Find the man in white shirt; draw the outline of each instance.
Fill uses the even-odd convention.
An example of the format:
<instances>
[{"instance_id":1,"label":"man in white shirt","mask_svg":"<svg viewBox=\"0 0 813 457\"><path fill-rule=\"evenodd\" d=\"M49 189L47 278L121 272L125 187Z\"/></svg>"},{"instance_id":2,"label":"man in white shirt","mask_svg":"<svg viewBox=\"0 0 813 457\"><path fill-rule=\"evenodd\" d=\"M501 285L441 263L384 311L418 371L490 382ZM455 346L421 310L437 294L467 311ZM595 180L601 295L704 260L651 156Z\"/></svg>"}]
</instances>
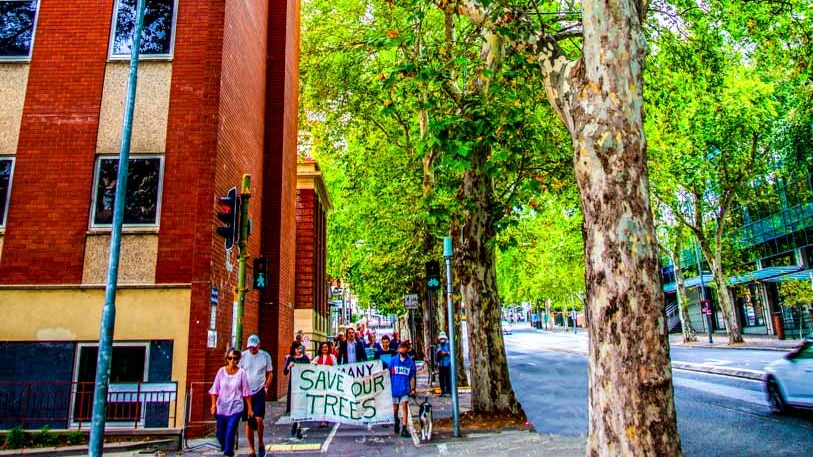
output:
<instances>
[{"instance_id":1,"label":"man in white shirt","mask_svg":"<svg viewBox=\"0 0 813 457\"><path fill-rule=\"evenodd\" d=\"M246 423L246 435L249 447L249 457L262 457L266 455L263 434L263 420L265 412L266 395L272 379L273 368L271 357L268 352L259 349L260 339L256 334L252 334L247 340L247 350L243 352L240 361L240 367L247 372L251 397L251 401L257 426L244 415L243 419ZM256 428L258 437L257 443L259 451L255 455L254 438L254 428Z\"/></svg>"}]
</instances>

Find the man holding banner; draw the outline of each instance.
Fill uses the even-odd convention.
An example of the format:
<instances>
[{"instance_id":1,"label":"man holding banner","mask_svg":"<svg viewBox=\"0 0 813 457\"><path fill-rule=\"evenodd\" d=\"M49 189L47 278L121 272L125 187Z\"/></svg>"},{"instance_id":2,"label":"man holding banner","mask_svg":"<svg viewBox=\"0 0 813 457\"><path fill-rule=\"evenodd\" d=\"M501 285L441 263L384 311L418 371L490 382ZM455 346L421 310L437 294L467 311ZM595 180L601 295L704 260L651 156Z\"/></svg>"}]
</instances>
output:
<instances>
[{"instance_id":1,"label":"man holding banner","mask_svg":"<svg viewBox=\"0 0 813 457\"><path fill-rule=\"evenodd\" d=\"M407 424L409 423L408 416L408 402L409 396L414 396L415 392L416 377L417 369L414 360L407 354L410 344L407 342L401 342L398 347L398 356L392 359L389 365L389 369L391 377L391 383L393 410L393 414L395 417L395 432L398 433L400 427L401 429L401 436L408 438L410 437ZM401 407L402 418L399 422L398 415L399 406ZM399 426L403 424L402 428Z\"/></svg>"}]
</instances>

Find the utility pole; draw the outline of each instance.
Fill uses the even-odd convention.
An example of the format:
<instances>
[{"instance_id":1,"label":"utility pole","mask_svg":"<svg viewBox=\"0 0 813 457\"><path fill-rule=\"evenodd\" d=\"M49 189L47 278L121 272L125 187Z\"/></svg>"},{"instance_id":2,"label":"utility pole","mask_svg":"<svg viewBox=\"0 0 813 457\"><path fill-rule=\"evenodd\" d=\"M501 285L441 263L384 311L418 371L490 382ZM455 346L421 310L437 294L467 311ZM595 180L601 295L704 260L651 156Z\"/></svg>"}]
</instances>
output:
<instances>
[{"instance_id":1,"label":"utility pole","mask_svg":"<svg viewBox=\"0 0 813 457\"><path fill-rule=\"evenodd\" d=\"M145 0L138 0L136 8L136 21L133 33L127 94L126 98L119 157L119 161L109 254L109 262L105 295L105 301L102 313L96 371L94 396L88 453L89 457L97 457L102 455L110 375L116 311L115 305L121 244L121 237L125 205L131 139L141 38L143 26L144 6Z\"/></svg>"},{"instance_id":2,"label":"utility pole","mask_svg":"<svg viewBox=\"0 0 813 457\"><path fill-rule=\"evenodd\" d=\"M451 367L450 366L451 378L451 386L453 422L453 436L460 437L457 376L456 345L456 335L454 323L454 314L451 261L453 256L452 237L444 237L444 255L446 267L447 297L447 309L450 349Z\"/></svg>"},{"instance_id":3,"label":"utility pole","mask_svg":"<svg viewBox=\"0 0 813 457\"><path fill-rule=\"evenodd\" d=\"M249 210L248 208L251 195L250 184L251 179L249 174L244 174L242 178L242 182L240 194L240 221L238 247L238 262L237 313L236 336L235 348L241 351L242 345L244 306L246 288L246 265L248 256L247 251L247 239L250 234Z\"/></svg>"}]
</instances>

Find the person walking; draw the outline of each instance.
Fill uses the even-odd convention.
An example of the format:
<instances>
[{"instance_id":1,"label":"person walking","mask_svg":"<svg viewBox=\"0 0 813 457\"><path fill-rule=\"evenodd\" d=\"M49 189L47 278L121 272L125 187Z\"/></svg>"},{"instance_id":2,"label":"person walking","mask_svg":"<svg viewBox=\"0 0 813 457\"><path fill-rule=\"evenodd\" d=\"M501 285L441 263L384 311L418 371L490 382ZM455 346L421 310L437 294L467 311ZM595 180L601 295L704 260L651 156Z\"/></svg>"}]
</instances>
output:
<instances>
[{"instance_id":1,"label":"person walking","mask_svg":"<svg viewBox=\"0 0 813 457\"><path fill-rule=\"evenodd\" d=\"M340 343L339 350L339 356L338 361L340 365L365 361L367 360L365 348L363 342L356 339L356 331L351 327L346 330L346 341Z\"/></svg>"},{"instance_id":2,"label":"person walking","mask_svg":"<svg viewBox=\"0 0 813 457\"><path fill-rule=\"evenodd\" d=\"M438 336L438 343L436 351L436 357L439 375L439 382L441 390L441 396L444 397L450 396L451 390L451 364L450 349L447 335L445 332L441 331Z\"/></svg>"},{"instance_id":3,"label":"person walking","mask_svg":"<svg viewBox=\"0 0 813 457\"><path fill-rule=\"evenodd\" d=\"M379 350L375 354L375 360L382 360L383 368L387 369L391 360L397 353L396 349L391 346L390 337L387 335L383 335L381 339L381 344Z\"/></svg>"},{"instance_id":4,"label":"person walking","mask_svg":"<svg viewBox=\"0 0 813 457\"><path fill-rule=\"evenodd\" d=\"M302 344L295 341L291 346L291 350L285 361L284 375L289 375L295 363L296 364L309 364L311 359L305 354L304 347ZM291 430L291 438L299 440L303 439L300 423L298 422L293 422ZM291 409L292 379L289 376L286 413L290 413Z\"/></svg>"},{"instance_id":5,"label":"person walking","mask_svg":"<svg viewBox=\"0 0 813 457\"><path fill-rule=\"evenodd\" d=\"M247 418L252 418L254 414L250 400L251 396L248 378L246 371L240 368L239 364L241 357L241 353L232 347L226 354L226 365L218 370L212 386L209 392L211 399L211 412L216 418L216 436L224 456L234 456L235 442L239 420L245 407L247 411Z\"/></svg>"},{"instance_id":6,"label":"person walking","mask_svg":"<svg viewBox=\"0 0 813 457\"><path fill-rule=\"evenodd\" d=\"M338 365L337 359L333 353L331 346L328 342L321 342L318 354L314 359L312 363L316 365L324 365L333 366ZM324 420L320 424L320 428L326 426L327 424Z\"/></svg>"},{"instance_id":7,"label":"person walking","mask_svg":"<svg viewBox=\"0 0 813 457\"><path fill-rule=\"evenodd\" d=\"M246 434L249 450L249 457L265 457L264 428L263 424L266 407L266 395L272 379L273 370L272 359L269 353L260 349L260 337L253 333L247 340L247 350L243 351L239 366L247 373L251 395L251 404L255 419L250 419L244 410L243 419L246 423ZM254 432L255 428L257 432L257 448L254 447ZM255 455L255 449L259 450Z\"/></svg>"},{"instance_id":8,"label":"person walking","mask_svg":"<svg viewBox=\"0 0 813 457\"><path fill-rule=\"evenodd\" d=\"M367 340L365 343L365 351L367 360L372 360L375 356L375 354L381 350L381 346L376 340L376 335L375 331L369 331L367 334Z\"/></svg>"},{"instance_id":9,"label":"person walking","mask_svg":"<svg viewBox=\"0 0 813 457\"><path fill-rule=\"evenodd\" d=\"M337 357L332 353L331 348L328 342L321 342L318 354L314 359L312 363L318 365L330 365L328 366L338 365Z\"/></svg>"},{"instance_id":10,"label":"person walking","mask_svg":"<svg viewBox=\"0 0 813 457\"><path fill-rule=\"evenodd\" d=\"M338 361L339 354L339 350L342 345L342 344L346 342L346 334L344 333L338 333L336 339L336 343L334 347L334 353L336 356Z\"/></svg>"},{"instance_id":11,"label":"person walking","mask_svg":"<svg viewBox=\"0 0 813 457\"><path fill-rule=\"evenodd\" d=\"M397 434L400 428L401 436L407 438L411 437L408 428L408 402L409 396L414 396L415 392L416 378L417 369L414 361L408 354L410 344L407 342L400 342L398 349L398 355L392 359L389 365L389 369L391 377L391 386L393 402L393 408L395 419L395 433ZM399 418L399 407L403 418Z\"/></svg>"}]
</instances>

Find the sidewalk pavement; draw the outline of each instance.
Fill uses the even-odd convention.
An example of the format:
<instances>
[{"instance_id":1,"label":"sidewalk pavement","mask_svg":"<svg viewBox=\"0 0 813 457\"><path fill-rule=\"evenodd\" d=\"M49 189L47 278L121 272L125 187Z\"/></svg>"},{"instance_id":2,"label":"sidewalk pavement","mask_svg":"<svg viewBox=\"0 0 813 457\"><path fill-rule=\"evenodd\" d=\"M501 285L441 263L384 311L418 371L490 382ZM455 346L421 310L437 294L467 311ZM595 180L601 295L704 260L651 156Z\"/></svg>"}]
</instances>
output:
<instances>
[{"instance_id":1,"label":"sidewalk pavement","mask_svg":"<svg viewBox=\"0 0 813 457\"><path fill-rule=\"evenodd\" d=\"M319 423L303 423L304 439L295 441L290 438L290 421L285 412L285 400L268 403L264 433L267 455L311 457L329 455L348 457L400 456L409 457L434 456L439 455L483 457L521 457L525 456L580 457L585 454L586 436L562 436L538 434L532 429L491 431L487 430L467 430L461 427L461 437L453 437L451 430L435 430L431 442L415 444L411 439L398 437L391 426L358 427L333 424L321 428ZM682 334L670 335L670 344L677 346L728 349L769 349L787 351L799 344L798 340L784 341L765 336L746 335L744 344L729 347L725 335L714 335L714 343L710 344L699 334L697 343L682 343ZM179 452L166 452L148 449L104 452L107 456L129 457L151 455L197 457L222 455L214 438L187 440ZM545 349L587 355L588 337L585 329L579 328L576 334L561 327L548 330L535 330L555 337L545 342ZM428 396L432 405L435 422L440 419L452 417L451 398L438 396L429 386L427 372L421 372L418 378L418 402ZM692 367L673 362L673 367L710 372L727 371L721 374L754 378L755 374L719 367L700 366ZM237 456L244 457L249 455L244 426L241 422ZM461 416L470 409L470 394L462 388L459 392L459 410ZM411 399L410 404L413 418L417 419L418 409L417 402Z\"/></svg>"},{"instance_id":2,"label":"sidewalk pavement","mask_svg":"<svg viewBox=\"0 0 813 457\"><path fill-rule=\"evenodd\" d=\"M454 456L463 455L470 456L519 457L523 456L580 457L585 454L586 436L569 437L537 434L532 428L496 431L460 429L461 437L454 437L450 429L434 429L431 442L415 444L412 439L399 437L391 426L380 426L361 427L328 423L323 429L318 422L303 423L304 437L301 441L290 439L290 421L285 412L285 400L268 403L264 435L268 456L312 456L339 455L343 457L401 456L410 457L446 455ZM414 426L418 427L418 404L427 396L433 407L433 416L435 423L444 418L451 418L453 413L450 397L441 397L428 384L428 374L424 371L418 374L417 398L409 402ZM188 440L184 451L164 454L190 457L222 455L218 450L214 438ZM470 393L461 387L458 397L460 416L470 409ZM241 457L250 455L242 423L237 454ZM114 453L109 455L134 457L134 453Z\"/></svg>"}]
</instances>

